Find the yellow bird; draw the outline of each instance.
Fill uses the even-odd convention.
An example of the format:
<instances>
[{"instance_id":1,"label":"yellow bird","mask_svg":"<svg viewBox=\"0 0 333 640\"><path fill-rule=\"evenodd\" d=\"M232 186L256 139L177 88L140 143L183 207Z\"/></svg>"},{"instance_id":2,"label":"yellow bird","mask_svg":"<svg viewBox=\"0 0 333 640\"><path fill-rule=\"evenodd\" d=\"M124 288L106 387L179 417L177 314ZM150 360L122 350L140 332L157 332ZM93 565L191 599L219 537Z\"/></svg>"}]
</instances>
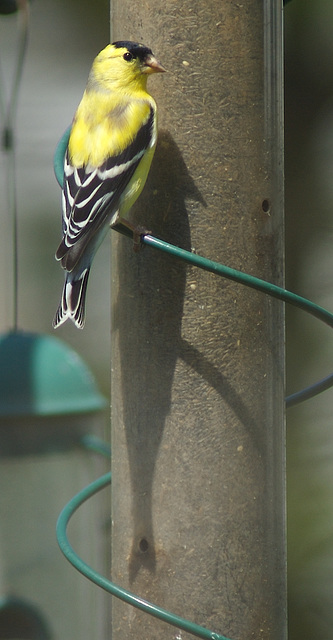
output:
<instances>
[{"instance_id":1,"label":"yellow bird","mask_svg":"<svg viewBox=\"0 0 333 640\"><path fill-rule=\"evenodd\" d=\"M62 196L62 221L63 237L55 256L66 272L62 297L53 322L54 329L70 318L78 328L83 328L85 320L85 302L88 278L93 258L109 227L123 219L143 189L154 154L157 138L157 116L156 103L146 89L148 74L165 71L150 49L142 44L128 41L117 41L104 48L94 60L83 97L74 117L64 162L64 178Z\"/></svg>"}]
</instances>

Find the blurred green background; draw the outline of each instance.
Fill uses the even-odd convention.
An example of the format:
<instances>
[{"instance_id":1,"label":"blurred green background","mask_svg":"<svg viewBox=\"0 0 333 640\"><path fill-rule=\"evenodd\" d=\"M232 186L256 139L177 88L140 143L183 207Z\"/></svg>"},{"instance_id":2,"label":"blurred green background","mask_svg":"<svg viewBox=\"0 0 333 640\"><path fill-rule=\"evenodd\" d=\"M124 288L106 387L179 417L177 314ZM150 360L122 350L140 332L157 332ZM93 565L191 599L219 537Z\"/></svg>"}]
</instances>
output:
<instances>
[{"instance_id":1,"label":"blurred green background","mask_svg":"<svg viewBox=\"0 0 333 640\"><path fill-rule=\"evenodd\" d=\"M17 133L17 189L19 216L19 328L52 334L51 322L59 300L64 276L53 255L61 236L60 207L60 190L53 175L52 160L54 149L64 130L70 122L81 95L93 57L109 40L109 4L107 0L88 2L76 0L33 0L32 5L30 40L20 94ZM286 74L286 255L287 287L332 310L333 169L333 0L293 0L285 7ZM320 397L288 411L288 504L290 640L330 640L333 636L333 446L332 421L333 391L328 391ZM109 242L105 241L97 255L92 269L87 304L87 323L83 333L67 323L57 331L57 335L77 350L85 359L98 379L101 390L109 397L110 258ZM332 371L332 337L327 327L293 309L287 309L287 381L289 394ZM3 276L0 282L0 330L7 331L12 324L10 222L5 204L6 160L3 152L0 156L0 213L2 231L0 237L0 268ZM15 54L15 17L7 16L0 19L1 66L8 90Z\"/></svg>"},{"instance_id":2,"label":"blurred green background","mask_svg":"<svg viewBox=\"0 0 333 640\"><path fill-rule=\"evenodd\" d=\"M18 313L18 326L26 330L53 334L71 344L85 359L97 377L102 391L109 397L110 270L109 243L105 242L98 253L91 275L87 305L87 324L84 332L79 331L69 322L54 332L51 323L60 298L64 276L61 268L53 257L61 238L61 193L53 173L53 156L56 144L71 121L83 91L93 58L109 41L109 4L107 0L88 2L57 0L32 0L29 43L20 92L17 119L17 191L19 218L18 233L19 270ZM3 152L0 156L0 188L3 195L0 204L2 231L0 241L0 272L8 274L0 283L0 325L1 330L9 329L12 322L11 285L11 234L6 205L6 158ZM16 16L3 16L0 21L0 45L1 65L8 95L15 61Z\"/></svg>"},{"instance_id":3,"label":"blurred green background","mask_svg":"<svg viewBox=\"0 0 333 640\"><path fill-rule=\"evenodd\" d=\"M286 183L286 261L287 287L313 300L329 309L333 309L332 265L333 211L333 3L329 0L293 0L285 9L286 152L285 157ZM288 461L288 552L289 574L289 623L291 640L333 639L333 414L333 391L328 391L317 398L287 412ZM292 309L287 309L287 371L288 393L331 373L333 360L332 335L327 327Z\"/></svg>"}]
</instances>

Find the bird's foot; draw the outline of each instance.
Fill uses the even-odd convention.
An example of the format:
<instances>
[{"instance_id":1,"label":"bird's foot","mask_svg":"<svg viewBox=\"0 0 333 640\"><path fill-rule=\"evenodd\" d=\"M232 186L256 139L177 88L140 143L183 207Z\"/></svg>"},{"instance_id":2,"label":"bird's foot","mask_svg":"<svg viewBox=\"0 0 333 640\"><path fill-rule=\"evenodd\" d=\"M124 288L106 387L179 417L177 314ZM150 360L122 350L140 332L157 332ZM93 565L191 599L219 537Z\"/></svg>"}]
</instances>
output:
<instances>
[{"instance_id":1,"label":"bird's foot","mask_svg":"<svg viewBox=\"0 0 333 640\"><path fill-rule=\"evenodd\" d=\"M111 224L111 228L119 226L119 228L124 227L130 231L131 231L133 238L133 250L138 253L142 247L142 238L143 236L151 233L151 231L141 226L136 226L127 220L122 218L118 215L113 217Z\"/></svg>"}]
</instances>

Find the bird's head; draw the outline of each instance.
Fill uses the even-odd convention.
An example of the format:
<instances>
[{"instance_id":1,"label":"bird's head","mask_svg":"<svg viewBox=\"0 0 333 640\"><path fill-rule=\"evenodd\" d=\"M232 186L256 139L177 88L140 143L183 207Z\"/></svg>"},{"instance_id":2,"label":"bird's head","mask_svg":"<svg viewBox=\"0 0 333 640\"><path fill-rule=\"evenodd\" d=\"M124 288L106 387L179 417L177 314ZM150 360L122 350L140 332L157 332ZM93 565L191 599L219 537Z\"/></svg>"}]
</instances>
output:
<instances>
[{"instance_id":1,"label":"bird's head","mask_svg":"<svg viewBox=\"0 0 333 640\"><path fill-rule=\"evenodd\" d=\"M118 41L109 45L102 50L95 59L92 68L90 80L101 85L105 89L127 88L132 87L145 89L148 75L159 72L166 71L153 54L149 48L142 44L129 41Z\"/></svg>"}]
</instances>

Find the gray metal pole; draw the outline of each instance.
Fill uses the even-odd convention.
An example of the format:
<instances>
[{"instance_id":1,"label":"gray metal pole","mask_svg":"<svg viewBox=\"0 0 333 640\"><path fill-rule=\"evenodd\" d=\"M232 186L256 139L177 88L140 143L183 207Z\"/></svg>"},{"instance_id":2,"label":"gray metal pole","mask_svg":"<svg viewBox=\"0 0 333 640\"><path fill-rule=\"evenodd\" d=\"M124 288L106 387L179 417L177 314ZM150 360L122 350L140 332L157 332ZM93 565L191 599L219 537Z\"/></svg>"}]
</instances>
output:
<instances>
[{"instance_id":1,"label":"gray metal pole","mask_svg":"<svg viewBox=\"0 0 333 640\"><path fill-rule=\"evenodd\" d=\"M191 267L148 248L135 255L130 241L112 232L112 424L113 475L112 580L143 597L183 617L236 640L281 639L286 637L285 589L284 382L283 310L280 304L259 293ZM151 47L169 73L150 79L150 89L159 106L160 133L158 146L147 185L133 211L133 219L167 241L280 285L283 277L282 6L277 0L218 1L112 0L112 38L138 40ZM116 600L113 604L113 640L159 640L191 637Z\"/></svg>"}]
</instances>

